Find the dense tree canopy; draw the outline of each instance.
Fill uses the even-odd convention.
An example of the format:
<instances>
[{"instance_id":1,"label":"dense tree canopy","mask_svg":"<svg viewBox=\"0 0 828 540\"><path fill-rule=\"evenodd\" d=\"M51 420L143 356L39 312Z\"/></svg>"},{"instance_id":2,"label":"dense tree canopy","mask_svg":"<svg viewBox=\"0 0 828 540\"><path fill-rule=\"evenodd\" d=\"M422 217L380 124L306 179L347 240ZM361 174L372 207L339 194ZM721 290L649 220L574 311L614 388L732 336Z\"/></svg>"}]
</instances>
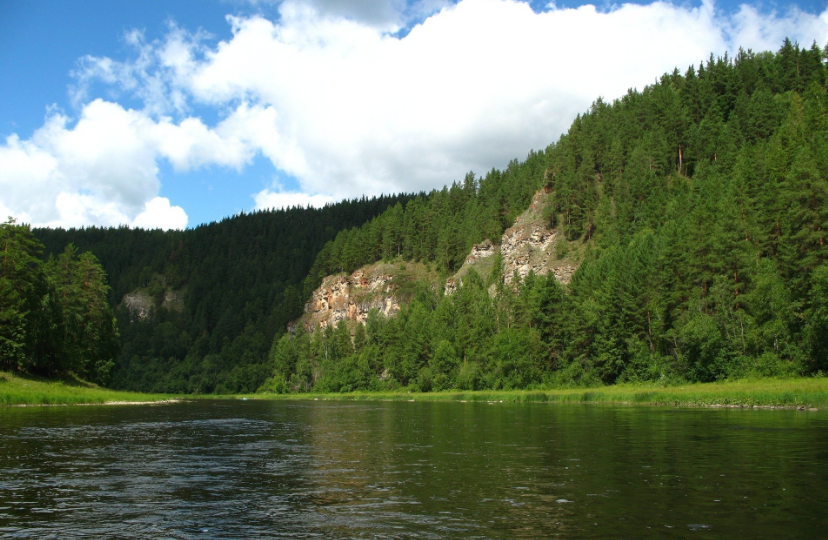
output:
<instances>
[{"instance_id":1,"label":"dense tree canopy","mask_svg":"<svg viewBox=\"0 0 828 540\"><path fill-rule=\"evenodd\" d=\"M37 229L32 232L45 244L45 257L59 255L69 243L95 254L110 277L112 290L108 292L110 305L117 308L122 351L112 371L112 386L125 389L164 392L253 392L271 372L266 356L273 338L282 334L288 322L301 314L304 302L303 283L318 251L341 230L359 225L399 203L404 205L412 196L400 195L344 201L321 208L295 208L247 213L185 231L149 231L127 228ZM153 307L145 317L124 307L124 295L139 291L153 300Z\"/></svg>"},{"instance_id":2,"label":"dense tree canopy","mask_svg":"<svg viewBox=\"0 0 828 540\"><path fill-rule=\"evenodd\" d=\"M0 368L26 371L47 375L74 374L92 382L106 383L120 348L116 321L107 300L109 290L106 275L94 255L88 252L79 255L71 243L62 254L45 264L40 259L43 247L27 227L10 220L0 225L0 248L2 255L0 266Z\"/></svg>"}]
</instances>

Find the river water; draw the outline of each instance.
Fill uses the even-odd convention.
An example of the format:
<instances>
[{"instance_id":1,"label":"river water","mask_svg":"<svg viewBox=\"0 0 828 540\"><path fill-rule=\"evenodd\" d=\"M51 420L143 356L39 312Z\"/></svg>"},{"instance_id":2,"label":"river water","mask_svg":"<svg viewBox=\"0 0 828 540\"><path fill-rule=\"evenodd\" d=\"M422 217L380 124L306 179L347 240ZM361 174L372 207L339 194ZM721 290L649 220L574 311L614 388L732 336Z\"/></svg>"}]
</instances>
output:
<instances>
[{"instance_id":1,"label":"river water","mask_svg":"<svg viewBox=\"0 0 828 540\"><path fill-rule=\"evenodd\" d=\"M375 402L198 401L181 404L0 409L0 538L140 538L144 539L275 538L828 538L828 416L821 412L722 409L710 410L558 404Z\"/></svg>"}]
</instances>

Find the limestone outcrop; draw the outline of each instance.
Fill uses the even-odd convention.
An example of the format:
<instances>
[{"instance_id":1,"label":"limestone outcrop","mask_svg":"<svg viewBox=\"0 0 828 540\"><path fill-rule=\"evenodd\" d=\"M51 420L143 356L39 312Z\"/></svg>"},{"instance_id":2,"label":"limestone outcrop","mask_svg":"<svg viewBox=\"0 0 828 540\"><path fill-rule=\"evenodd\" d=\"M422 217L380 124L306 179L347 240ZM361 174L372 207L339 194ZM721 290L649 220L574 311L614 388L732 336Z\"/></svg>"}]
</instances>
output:
<instances>
[{"instance_id":1,"label":"limestone outcrop","mask_svg":"<svg viewBox=\"0 0 828 540\"><path fill-rule=\"evenodd\" d=\"M150 295L144 291L137 290L126 294L123 299L123 303L132 316L142 320L148 318L155 307L155 302L151 295Z\"/></svg>"},{"instance_id":2,"label":"limestone outcrop","mask_svg":"<svg viewBox=\"0 0 828 540\"><path fill-rule=\"evenodd\" d=\"M485 279L494 271L497 263L504 283L512 284L516 277L522 281L531 271L536 275L545 275L551 272L560 283L568 284L578 267L580 257L575 249L570 247L556 229L549 228L543 216L545 205L551 204L552 194L544 189L534 195L530 206L502 236L498 245L489 240L473 246L460 271L445 281L432 286L443 290L445 295L452 295L461 284L464 275L473 269ZM388 318L399 313L401 300L398 293L401 284L415 280L433 280L435 276L420 263L404 263L379 263L361 268L352 274L328 276L306 304L303 317L289 325L288 330L293 334L300 323L310 332L336 325L341 321L366 322L370 311L374 309ZM496 290L493 284L490 290L493 295Z\"/></svg>"},{"instance_id":3,"label":"limestone outcrop","mask_svg":"<svg viewBox=\"0 0 828 540\"><path fill-rule=\"evenodd\" d=\"M371 310L375 309L381 314L387 317L394 316L400 309L400 304L395 293L397 286L394 275L390 270L389 265L375 265L358 270L350 275L338 275L326 277L320 287L315 290L305 306L305 315L299 320L289 326L289 331L295 331L296 324L304 324L305 328L310 332L330 326L336 326L340 321L347 320L365 323Z\"/></svg>"},{"instance_id":4,"label":"limestone outcrop","mask_svg":"<svg viewBox=\"0 0 828 540\"><path fill-rule=\"evenodd\" d=\"M497 249L490 240L487 239L483 242L474 246L471 251L465 262L469 264L472 264L480 259L491 257L496 253Z\"/></svg>"},{"instance_id":5,"label":"limestone outcrop","mask_svg":"<svg viewBox=\"0 0 828 540\"><path fill-rule=\"evenodd\" d=\"M558 255L557 245L559 241L566 242L564 238L559 237L558 230L548 228L543 217L543 209L547 203L551 203L551 193L541 189L534 197L530 206L503 235L501 241L501 252L503 256L503 278L505 283L511 283L516 275L523 280L531 271L536 275L545 275L551 272L562 284L568 284L578 265L572 258Z\"/></svg>"},{"instance_id":6,"label":"limestone outcrop","mask_svg":"<svg viewBox=\"0 0 828 540\"><path fill-rule=\"evenodd\" d=\"M464 274L471 268L485 277L492 271L494 265L487 260L495 254L501 254L501 273L504 284L512 283L516 277L523 281L531 271L536 275L545 275L551 272L562 284L568 284L578 267L577 257L572 256L566 244L567 249L558 249L558 242L567 242L564 238L559 237L558 231L548 227L543 217L543 210L547 204L551 203L552 194L544 189L535 194L529 207L502 236L499 247L488 240L473 247L461 270L447 281L444 290L445 294L452 294L458 286Z\"/></svg>"},{"instance_id":7,"label":"limestone outcrop","mask_svg":"<svg viewBox=\"0 0 828 540\"><path fill-rule=\"evenodd\" d=\"M151 316L156 309L162 307L171 311L180 311L184 308L183 297L183 292L169 289L164 289L160 292L154 291L150 288L141 288L124 295L122 302L133 317L142 320ZM158 302L160 293L164 293L159 306Z\"/></svg>"}]
</instances>

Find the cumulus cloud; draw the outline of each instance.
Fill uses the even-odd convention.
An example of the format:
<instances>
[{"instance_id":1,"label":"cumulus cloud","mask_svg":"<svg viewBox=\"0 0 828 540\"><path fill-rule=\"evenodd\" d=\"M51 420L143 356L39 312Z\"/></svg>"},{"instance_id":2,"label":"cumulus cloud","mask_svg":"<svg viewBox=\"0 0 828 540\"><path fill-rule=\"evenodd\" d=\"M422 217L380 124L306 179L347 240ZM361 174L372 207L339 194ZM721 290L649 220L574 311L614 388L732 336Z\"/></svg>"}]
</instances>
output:
<instances>
[{"instance_id":1,"label":"cumulus cloud","mask_svg":"<svg viewBox=\"0 0 828 540\"><path fill-rule=\"evenodd\" d=\"M0 184L3 206L20 219L37 225L70 227L92 224L109 225L132 224L138 226L168 228L186 226L186 215L180 207L160 206L159 198L158 160L165 157L179 170L188 170L208 163L240 168L252 158L253 152L248 141L250 134L240 135L233 115L214 128L207 128L199 119L188 117L175 124L169 117L153 119L143 112L124 108L118 104L97 99L84 106L77 121L71 126L68 116L54 112L29 140L20 140L17 135L10 136L0 148ZM266 109L243 106L238 108L246 117L266 115ZM150 220L154 217L160 218L156 224Z\"/></svg>"},{"instance_id":2,"label":"cumulus cloud","mask_svg":"<svg viewBox=\"0 0 828 540\"><path fill-rule=\"evenodd\" d=\"M144 112L151 114L185 113L189 108L185 92L186 81L181 80L195 65L197 60L206 50L202 43L211 36L204 31L188 32L169 21L167 34L164 40L146 41L143 31L131 30L124 35L124 42L133 53L133 57L124 61L118 61L110 58L87 55L79 59L76 68L70 73L74 81L69 88L70 100L75 107L81 107L89 98L95 84L100 82L110 86L110 95L117 91L142 101L144 105Z\"/></svg>"},{"instance_id":3,"label":"cumulus cloud","mask_svg":"<svg viewBox=\"0 0 828 540\"><path fill-rule=\"evenodd\" d=\"M828 37L828 9L816 16L802 11L795 5L780 17L774 12L770 16L764 15L754 7L743 3L739 10L727 24L731 43L735 45L746 44L745 47L751 47L754 51L777 50L785 37L789 37L793 40L797 40L807 48L815 39L820 46L824 46Z\"/></svg>"},{"instance_id":4,"label":"cumulus cloud","mask_svg":"<svg viewBox=\"0 0 828 540\"><path fill-rule=\"evenodd\" d=\"M189 91L201 102L219 104L240 98L270 105L277 111L276 129L285 146L292 148L290 162L277 153L268 154L277 168L299 178L303 191L341 197L432 188L462 177L467 170L485 171L551 142L597 97L616 98L632 87L641 87L677 66L683 70L714 53L734 52L740 46L776 50L786 35L805 43L828 40L826 14L818 17L795 10L765 14L746 6L733 16L721 15L710 1L693 8L658 2L646 6L627 4L602 13L589 5L574 9L551 8L538 14L525 3L503 0L465 0L430 16L401 39L349 17L337 18L308 4L283 3L279 22L258 17L232 18L233 36L206 55L205 61L189 74Z\"/></svg>"},{"instance_id":5,"label":"cumulus cloud","mask_svg":"<svg viewBox=\"0 0 828 540\"><path fill-rule=\"evenodd\" d=\"M133 226L149 229L158 228L166 230L171 229L182 229L186 227L188 219L186 214L181 207L172 206L167 198L160 197L156 197L146 203L143 211L134 218L133 222Z\"/></svg>"},{"instance_id":6,"label":"cumulus cloud","mask_svg":"<svg viewBox=\"0 0 828 540\"><path fill-rule=\"evenodd\" d=\"M215 165L242 170L259 153L278 170L299 179L299 191L264 190L251 195L257 208L315 205L346 197L431 189L462 178L469 169L482 173L554 141L597 96L610 100L654 81L662 73L739 49L776 50L787 35L805 46L828 41L828 10L815 16L793 7L783 12L768 12L746 5L728 16L708 0L695 7L658 2L647 5L624 4L600 11L590 4L574 9L547 8L539 12L516 0L463 0L457 4L426 0L406 4L396 0L368 0L358 3L287 0L278 5L279 18L228 16L233 37L210 45L208 36L171 26L164 40L147 42L139 31L126 36L136 55L127 61L85 56L75 73L76 120L55 111L29 140L14 135L0 145L0 208L38 224L128 223L143 226L184 226L183 211L159 196L158 161L167 160L177 172ZM192 112L207 107L218 112L219 120L210 125ZM116 102L121 94L141 101L143 109L130 109ZM112 92L106 100L93 98L93 91L102 84Z\"/></svg>"},{"instance_id":7,"label":"cumulus cloud","mask_svg":"<svg viewBox=\"0 0 828 540\"><path fill-rule=\"evenodd\" d=\"M393 33L398 31L408 24L418 22L452 4L452 0L354 0L350 1L334 0L236 0L255 6L260 6L264 5L273 6L279 5L283 14L296 9L310 9L320 17L327 18L340 18L355 21L363 25L371 26L379 30Z\"/></svg>"},{"instance_id":8,"label":"cumulus cloud","mask_svg":"<svg viewBox=\"0 0 828 540\"><path fill-rule=\"evenodd\" d=\"M394 32L398 30L401 24L401 18L406 6L405 0L368 0L345 2L338 0L307 0L302 2L289 1L283 4L282 9L303 4L311 7L321 15L330 17L348 19L386 31Z\"/></svg>"}]
</instances>

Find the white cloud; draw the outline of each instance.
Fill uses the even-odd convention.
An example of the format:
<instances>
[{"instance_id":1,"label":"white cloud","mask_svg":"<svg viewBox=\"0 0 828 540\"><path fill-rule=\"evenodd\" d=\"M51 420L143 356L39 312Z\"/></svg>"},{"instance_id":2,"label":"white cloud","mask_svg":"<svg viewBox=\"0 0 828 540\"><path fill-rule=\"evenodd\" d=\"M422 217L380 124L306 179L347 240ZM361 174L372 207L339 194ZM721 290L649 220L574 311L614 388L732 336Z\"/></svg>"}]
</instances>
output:
<instances>
[{"instance_id":1,"label":"white cloud","mask_svg":"<svg viewBox=\"0 0 828 540\"><path fill-rule=\"evenodd\" d=\"M241 99L268 105L277 112L274 125L282 148L291 148L289 161L283 151L267 154L276 167L299 178L303 191L341 197L427 189L461 178L467 170L485 171L551 142L597 97L618 98L630 87L642 87L676 66L683 72L688 65L744 47L777 49L786 34L804 43L828 39L826 16L818 17L794 10L781 15L743 7L733 18L720 14L709 1L693 8L658 2L650 5L626 5L600 13L592 6L534 12L527 4L506 0L465 0L425 20L400 39L367 24L289 2L283 4L279 23L259 17L232 19L233 37L214 48L191 74L189 91L201 102L219 104Z\"/></svg>"},{"instance_id":2,"label":"white cloud","mask_svg":"<svg viewBox=\"0 0 828 540\"><path fill-rule=\"evenodd\" d=\"M174 113L184 113L189 109L185 92L186 78L196 64L196 59L206 51L201 42L211 36L200 30L193 33L187 32L170 21L164 41L147 42L142 31L134 30L127 32L124 37L125 44L135 53L132 59L125 61L117 61L107 57L84 56L78 60L76 69L71 72L74 82L69 88L71 103L79 109L88 99L95 82L102 82L111 86L110 90L118 90L142 101L145 113L157 115Z\"/></svg>"},{"instance_id":3,"label":"white cloud","mask_svg":"<svg viewBox=\"0 0 828 540\"><path fill-rule=\"evenodd\" d=\"M86 195L79 193L69 193L61 191L53 202L59 218L49 222L39 224L52 227L79 227L91 223L100 223L108 225L129 224L129 219L121 210L120 205L96 195Z\"/></svg>"},{"instance_id":4,"label":"white cloud","mask_svg":"<svg viewBox=\"0 0 828 540\"><path fill-rule=\"evenodd\" d=\"M315 13L318 17L335 19L340 18L357 22L362 25L370 26L382 31L393 33L412 23L418 22L430 15L452 4L452 0L383 0L357 0L353 1L333 0L235 0L242 3L246 3L256 6L266 5L271 6L279 5L282 13L297 9L309 10Z\"/></svg>"},{"instance_id":5,"label":"white cloud","mask_svg":"<svg viewBox=\"0 0 828 540\"><path fill-rule=\"evenodd\" d=\"M57 112L50 115L44 125L28 140L21 141L17 135L10 136L0 148L0 204L17 217L35 225L71 227L93 224L113 226L128 224L145 227L178 228L186 226L187 218L182 207L170 207L168 199L159 199L158 159L167 158L177 170L189 170L209 163L241 169L255 154L248 141L249 135L238 136L239 128L232 125L233 115L214 129L206 127L199 118L185 118L176 124L168 117L153 119L143 112L123 108L118 104L97 99L84 106L77 121L72 126L69 117ZM264 109L239 106L240 113L254 117Z\"/></svg>"},{"instance_id":6,"label":"white cloud","mask_svg":"<svg viewBox=\"0 0 828 540\"><path fill-rule=\"evenodd\" d=\"M50 113L45 124L27 141L13 135L0 145L0 207L39 224L146 222L147 226L182 226L182 214L159 197L158 160L168 160L178 172L214 165L242 170L261 152L277 169L299 179L297 192L264 190L254 195L257 208L318 204L346 197L431 189L462 178L469 169L482 173L554 141L599 95L610 101L633 87L641 88L667 72L740 48L777 50L786 35L806 46L828 42L828 10L816 16L797 9L768 13L746 5L728 16L707 1L696 7L659 2L648 5L626 4L599 11L593 6L535 12L527 4L511 0L464 0L452 6L441 0L423 0L406 5L396 0L371 0L361 3L284 1L279 6L280 19L273 21L260 17L228 17L233 37L209 46L207 36L170 26L166 39L148 43L138 31L126 36L136 55L128 62L86 56L75 70L77 121L59 112ZM142 101L143 110L128 109L116 102L90 98L97 82ZM192 113L205 106L217 110L220 120L212 125ZM422 17L403 38L391 33L416 16Z\"/></svg>"},{"instance_id":7,"label":"white cloud","mask_svg":"<svg viewBox=\"0 0 828 540\"><path fill-rule=\"evenodd\" d=\"M278 209L294 207L322 207L329 203L336 202L333 197L318 194L314 195L298 192L287 192L263 190L254 196L256 210L274 209Z\"/></svg>"},{"instance_id":8,"label":"white cloud","mask_svg":"<svg viewBox=\"0 0 828 540\"><path fill-rule=\"evenodd\" d=\"M132 226L148 229L158 228L166 230L169 229L182 229L186 227L188 221L188 217L182 208L175 206L171 206L170 202L167 198L161 197L156 197L146 203L144 211L139 214L134 220Z\"/></svg>"},{"instance_id":9,"label":"white cloud","mask_svg":"<svg viewBox=\"0 0 828 540\"><path fill-rule=\"evenodd\" d=\"M820 47L824 46L828 35L828 8L819 17L806 13L795 6L790 7L784 15L779 16L775 13L770 17L764 15L751 5L743 4L730 22L729 32L731 36L731 41L736 45L744 43L755 51L771 50L775 51L779 49L785 37L789 37L793 40L798 40L801 46L809 47L815 39Z\"/></svg>"},{"instance_id":10,"label":"white cloud","mask_svg":"<svg viewBox=\"0 0 828 540\"><path fill-rule=\"evenodd\" d=\"M300 2L295 0L288 0L283 3L281 7L282 14L291 9L311 9L318 16L336 19L345 19L355 21L363 25L370 26L382 31L394 32L398 30L402 23L402 17L406 4L405 0L368 0L345 2L338 0L304 0Z\"/></svg>"}]
</instances>

